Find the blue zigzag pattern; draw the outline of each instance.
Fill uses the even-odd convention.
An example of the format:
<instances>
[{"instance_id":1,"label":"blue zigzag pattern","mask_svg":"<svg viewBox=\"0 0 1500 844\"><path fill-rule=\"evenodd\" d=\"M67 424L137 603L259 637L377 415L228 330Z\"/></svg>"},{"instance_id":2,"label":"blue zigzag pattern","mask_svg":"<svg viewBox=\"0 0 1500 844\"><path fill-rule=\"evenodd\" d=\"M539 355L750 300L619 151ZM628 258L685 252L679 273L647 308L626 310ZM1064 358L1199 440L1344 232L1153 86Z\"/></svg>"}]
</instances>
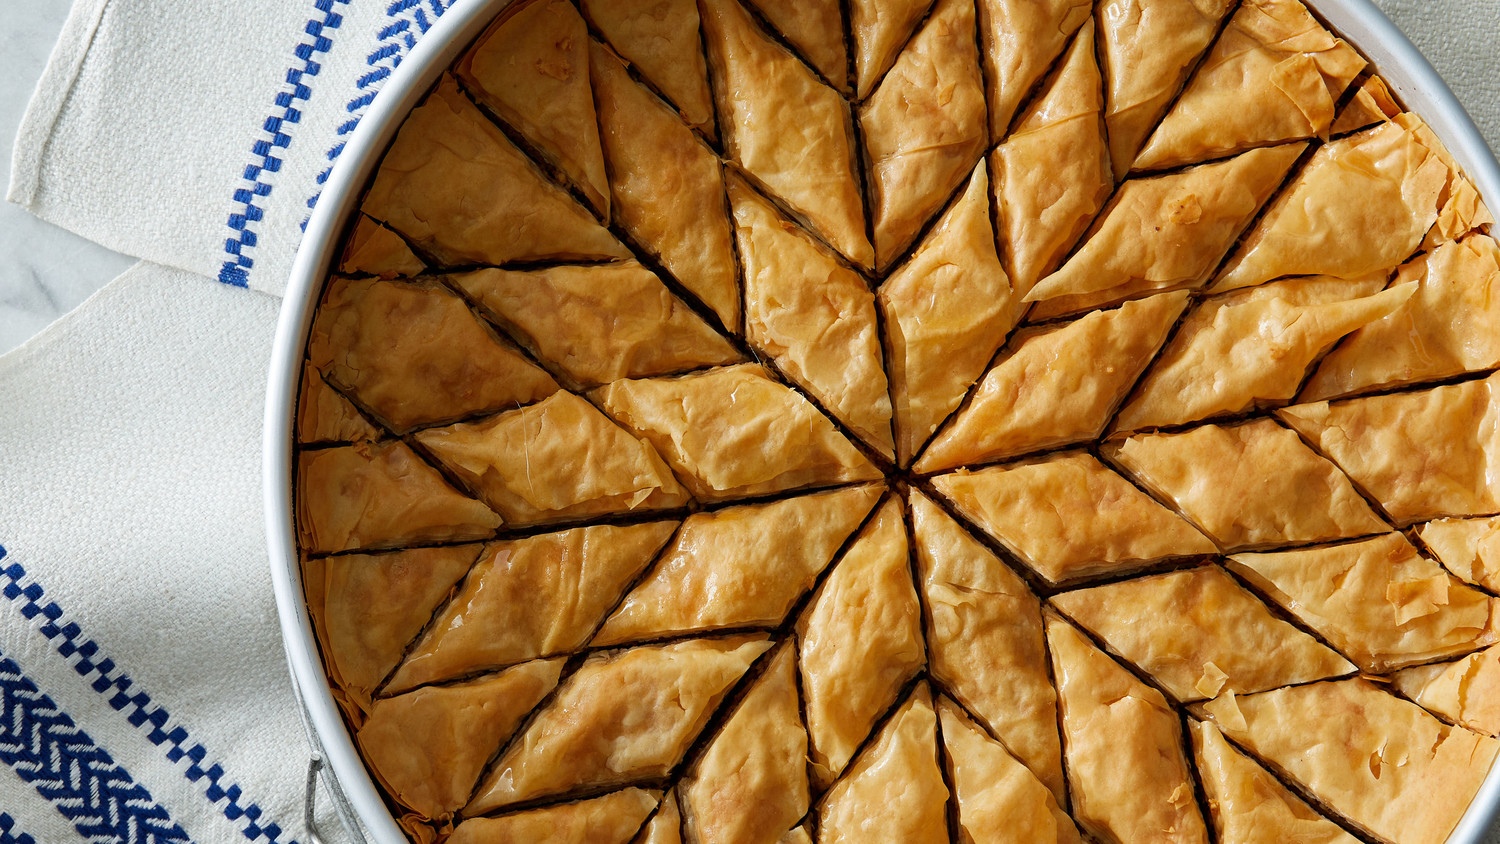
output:
<instances>
[{"instance_id":1,"label":"blue zigzag pattern","mask_svg":"<svg viewBox=\"0 0 1500 844\"><path fill-rule=\"evenodd\" d=\"M133 680L110 659L102 655L97 643L83 635L78 623L63 620L63 609L54 601L45 601L45 590L37 582L26 583L26 570L17 562L0 568L0 594L16 604L25 619L42 621L36 631L49 640L60 655L72 661L72 668L104 697L111 708L123 714L131 726L145 731L148 742L164 750L165 759L174 764L186 762L183 773L229 821L244 824L240 831L248 841L264 844L283 844L281 825L265 820L263 810L255 803L241 803L244 795L240 786L230 781L221 765L209 759L206 747L192 740L188 731L179 724L168 728L171 716L165 707L154 703L149 695L135 686ZM6 550L0 545L0 562L6 558ZM284 844L298 844L294 839Z\"/></svg>"},{"instance_id":2,"label":"blue zigzag pattern","mask_svg":"<svg viewBox=\"0 0 1500 844\"><path fill-rule=\"evenodd\" d=\"M337 135L343 139L354 131L363 115L375 98L381 85L401 63L405 56L431 27L457 0L394 0L385 11L390 22L375 35L379 45L365 58L371 70L357 81L357 93L345 106L351 117L337 128ZM333 164L346 146L341 139L325 154L329 164L315 179L320 188L331 175ZM314 208L321 194L321 189L307 200L307 208ZM308 221L305 217L301 225L304 231Z\"/></svg>"},{"instance_id":3,"label":"blue zigzag pattern","mask_svg":"<svg viewBox=\"0 0 1500 844\"><path fill-rule=\"evenodd\" d=\"M29 783L61 813L88 842L128 842L132 844L168 844L188 841L187 835L137 782L83 731L8 658L0 654L0 760L11 766L23 780ZM9 837L14 822L6 815L0 815L0 840L31 842L31 836Z\"/></svg>"}]
</instances>

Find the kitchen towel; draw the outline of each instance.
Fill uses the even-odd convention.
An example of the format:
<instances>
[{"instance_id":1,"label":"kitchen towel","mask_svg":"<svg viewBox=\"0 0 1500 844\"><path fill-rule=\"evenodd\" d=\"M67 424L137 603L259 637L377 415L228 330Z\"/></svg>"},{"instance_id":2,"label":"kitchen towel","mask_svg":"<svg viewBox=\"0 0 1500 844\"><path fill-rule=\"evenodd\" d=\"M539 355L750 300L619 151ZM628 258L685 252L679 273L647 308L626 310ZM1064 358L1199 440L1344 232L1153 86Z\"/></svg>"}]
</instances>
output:
<instances>
[{"instance_id":1,"label":"kitchen towel","mask_svg":"<svg viewBox=\"0 0 1500 844\"><path fill-rule=\"evenodd\" d=\"M78 0L26 114L16 144L10 198L44 218L143 261L37 337L0 359L0 763L0 844L71 844L75 842L234 842L310 844L302 819L309 747L286 667L270 584L260 480L263 406L278 297L286 276L304 223L341 145L392 71L455 0ZM334 815L324 792L317 825L329 843L355 840Z\"/></svg>"},{"instance_id":2,"label":"kitchen towel","mask_svg":"<svg viewBox=\"0 0 1500 844\"><path fill-rule=\"evenodd\" d=\"M1375 4L1404 32L1441 75L1474 120L1491 149L1500 150L1500 54L1492 37L1475 37L1476 33L1500 33L1500 0L1374 0Z\"/></svg>"},{"instance_id":3,"label":"kitchen towel","mask_svg":"<svg viewBox=\"0 0 1500 844\"><path fill-rule=\"evenodd\" d=\"M308 843L301 825L303 784L310 752L297 715L270 594L260 482L262 394L279 299L204 281L179 270L141 263L12 354L0 358L0 649L0 799L0 840L58 844L75 841ZM320 828L337 834L339 822L325 811Z\"/></svg>"},{"instance_id":4,"label":"kitchen towel","mask_svg":"<svg viewBox=\"0 0 1500 844\"><path fill-rule=\"evenodd\" d=\"M269 349L280 295L306 218L340 146L398 63L451 4L451 0L77 0L16 141L10 199L42 217L143 261L62 320L0 360L0 764L0 844L70 844L75 841L309 843L301 818L307 746L285 668L270 590L260 492L261 417ZM1499 55L1443 48L1472 40L1476 16L1493 30L1500 0L1442 3L1381 0L1452 80L1493 143L1500 138ZM318 823L329 841L347 840L325 803Z\"/></svg>"},{"instance_id":5,"label":"kitchen towel","mask_svg":"<svg viewBox=\"0 0 1500 844\"><path fill-rule=\"evenodd\" d=\"M9 199L45 219L117 251L240 286L280 294L302 229L334 159L386 78L453 0L77 0L21 125L14 149Z\"/></svg>"}]
</instances>

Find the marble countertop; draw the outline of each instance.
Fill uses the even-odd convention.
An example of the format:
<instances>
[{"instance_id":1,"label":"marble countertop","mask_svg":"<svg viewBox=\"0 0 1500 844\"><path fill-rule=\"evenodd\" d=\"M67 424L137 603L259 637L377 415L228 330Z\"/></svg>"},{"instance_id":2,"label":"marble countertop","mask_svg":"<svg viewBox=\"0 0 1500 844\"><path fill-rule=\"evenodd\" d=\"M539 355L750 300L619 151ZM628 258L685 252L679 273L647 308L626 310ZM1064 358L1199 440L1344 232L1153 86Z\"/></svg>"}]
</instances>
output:
<instances>
[{"instance_id":1,"label":"marble countertop","mask_svg":"<svg viewBox=\"0 0 1500 844\"><path fill-rule=\"evenodd\" d=\"M133 260L35 218L12 204L0 203L0 354L14 348L78 304L132 264ZM1437 67L1472 114L1493 148L1500 148L1500 55L1490 38L1473 38L1475 27L1491 33L1500 25L1500 0L1480 0L1480 5L1494 10L1490 20L1476 22L1471 15L1453 15L1453 4L1439 0L1375 0ZM7 150L13 142L24 109L69 10L69 0L36 0L9 4L4 14L6 25L0 32L0 135ZM0 185L9 183L10 155L0 156Z\"/></svg>"}]
</instances>

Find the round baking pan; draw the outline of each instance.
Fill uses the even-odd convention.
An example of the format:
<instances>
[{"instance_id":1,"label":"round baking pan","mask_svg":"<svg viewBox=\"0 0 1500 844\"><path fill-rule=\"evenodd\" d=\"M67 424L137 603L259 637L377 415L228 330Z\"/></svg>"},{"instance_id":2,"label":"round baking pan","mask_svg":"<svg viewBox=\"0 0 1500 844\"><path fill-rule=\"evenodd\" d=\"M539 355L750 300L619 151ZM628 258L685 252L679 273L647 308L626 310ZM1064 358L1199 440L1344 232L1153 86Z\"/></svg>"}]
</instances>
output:
<instances>
[{"instance_id":1,"label":"round baking pan","mask_svg":"<svg viewBox=\"0 0 1500 844\"><path fill-rule=\"evenodd\" d=\"M326 276L339 257L342 237L376 165L409 111L486 25L513 0L464 0L442 16L389 79L347 143L308 223L287 286L271 359L264 431L264 498L274 590L288 663L314 748L326 761L325 782L342 819L356 840L367 836L380 844L406 844L407 840L367 772L330 692L306 607L300 576L293 507L294 423L299 379L315 303ZM1370 0L1303 0L1321 18L1369 59L1405 107L1424 118L1492 206L1500 195L1500 163L1447 85L1411 42ZM1449 839L1449 844L1481 844L1500 813L1500 774L1492 771Z\"/></svg>"},{"instance_id":2,"label":"round baking pan","mask_svg":"<svg viewBox=\"0 0 1500 844\"><path fill-rule=\"evenodd\" d=\"M293 483L295 414L301 368L316 301L328 272L338 263L344 232L379 161L407 115L458 56L512 0L464 0L453 5L422 38L387 81L342 150L308 222L288 280L271 357L264 432L264 495L270 563L283 642L311 744L325 761L323 781L346 828L357 841L367 837L379 844L409 844L366 770L330 692L304 598L294 524Z\"/></svg>"}]
</instances>

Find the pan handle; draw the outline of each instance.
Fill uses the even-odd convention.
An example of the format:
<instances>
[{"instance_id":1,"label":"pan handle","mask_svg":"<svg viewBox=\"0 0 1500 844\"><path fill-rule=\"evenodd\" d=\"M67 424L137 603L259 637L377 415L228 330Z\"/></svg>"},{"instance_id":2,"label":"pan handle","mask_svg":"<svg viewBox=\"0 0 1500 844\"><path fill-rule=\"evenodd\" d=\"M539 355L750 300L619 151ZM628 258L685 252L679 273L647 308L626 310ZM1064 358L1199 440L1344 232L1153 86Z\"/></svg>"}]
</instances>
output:
<instances>
[{"instance_id":1,"label":"pan handle","mask_svg":"<svg viewBox=\"0 0 1500 844\"><path fill-rule=\"evenodd\" d=\"M325 763L320 753L314 752L310 757L306 778L305 787L303 820L306 833L307 844L325 844L318 830L315 816L318 777Z\"/></svg>"}]
</instances>

